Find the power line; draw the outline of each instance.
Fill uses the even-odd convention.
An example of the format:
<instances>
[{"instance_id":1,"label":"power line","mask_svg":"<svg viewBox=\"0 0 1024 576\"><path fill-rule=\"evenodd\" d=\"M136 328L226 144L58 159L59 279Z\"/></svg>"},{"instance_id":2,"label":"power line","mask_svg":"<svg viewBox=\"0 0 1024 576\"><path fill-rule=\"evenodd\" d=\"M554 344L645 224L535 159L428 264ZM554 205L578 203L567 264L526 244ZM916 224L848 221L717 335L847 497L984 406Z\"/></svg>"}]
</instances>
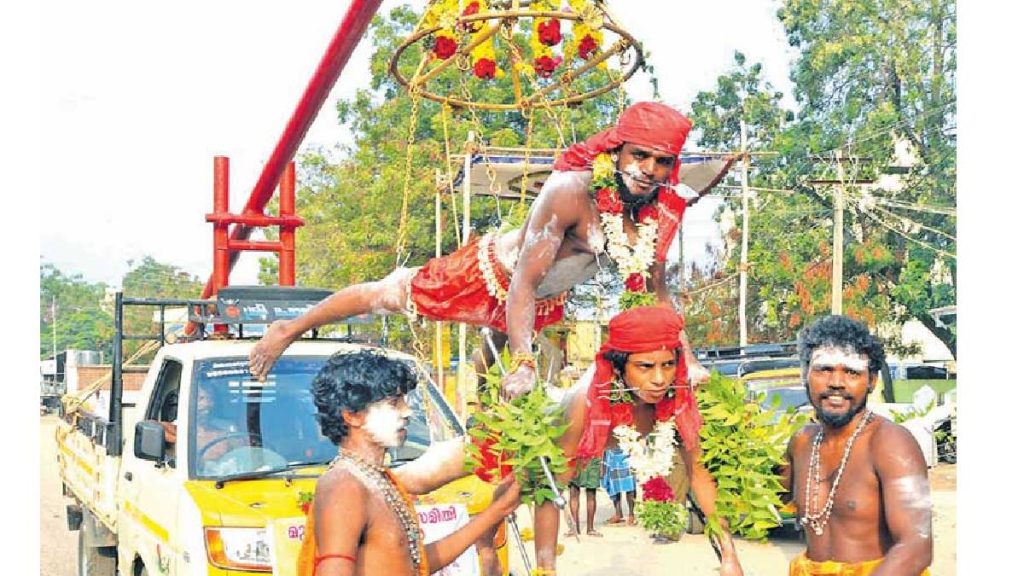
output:
<instances>
[{"instance_id":1,"label":"power line","mask_svg":"<svg viewBox=\"0 0 1024 576\"><path fill-rule=\"evenodd\" d=\"M893 213L881 208L875 207L875 210L893 217L900 221L903 224L912 227L916 226L934 233L938 234L956 242L956 237L953 236L941 230L936 229L921 223L911 220L910 219Z\"/></svg>"},{"instance_id":2,"label":"power line","mask_svg":"<svg viewBox=\"0 0 1024 576\"><path fill-rule=\"evenodd\" d=\"M906 203L885 198L879 197L874 198L878 203L897 208L908 210L930 213L948 216L956 217L956 213L955 208L950 208L932 205L919 205Z\"/></svg>"},{"instance_id":3,"label":"power line","mask_svg":"<svg viewBox=\"0 0 1024 576\"><path fill-rule=\"evenodd\" d=\"M900 236L925 248L929 249L954 260L957 259L956 255L952 254L909 236L884 222L873 214L868 212L866 215L873 219L884 227L894 232Z\"/></svg>"}]
</instances>

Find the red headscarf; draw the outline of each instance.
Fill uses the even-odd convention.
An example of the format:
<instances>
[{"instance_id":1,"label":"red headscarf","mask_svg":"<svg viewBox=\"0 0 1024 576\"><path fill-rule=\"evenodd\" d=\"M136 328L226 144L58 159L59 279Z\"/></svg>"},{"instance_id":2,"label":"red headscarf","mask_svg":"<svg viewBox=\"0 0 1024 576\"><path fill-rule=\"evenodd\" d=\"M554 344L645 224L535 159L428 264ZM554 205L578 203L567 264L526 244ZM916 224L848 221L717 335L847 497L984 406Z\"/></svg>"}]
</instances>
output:
<instances>
[{"instance_id":1,"label":"red headscarf","mask_svg":"<svg viewBox=\"0 0 1024 576\"><path fill-rule=\"evenodd\" d=\"M614 377L613 365L603 355L610 350L632 353L639 353L680 348L680 333L683 328L683 319L667 306L636 307L620 313L609 322L609 337L595 357L596 370L587 392L588 406L585 422L585 428L577 449L576 458L584 459L602 456L610 432L619 425L632 425L632 403L611 405L609 397ZM676 372L674 395L670 398L667 394L656 406L655 418L660 422L675 417L677 430L688 448L697 446L699 429L702 422L692 390L688 387L686 363L680 358Z\"/></svg>"},{"instance_id":2,"label":"red headscarf","mask_svg":"<svg viewBox=\"0 0 1024 576\"><path fill-rule=\"evenodd\" d=\"M592 168L594 158L600 154L616 149L626 142L655 149L679 157L692 124L688 118L669 106L654 102L641 102L624 109L616 125L592 136L583 142L571 145L555 162L554 169L561 171L586 171ZM678 173L681 163L677 160L675 168L669 178L669 187L660 187L657 203L659 208L658 235L655 257L658 262L664 262L686 208L686 201L674 191L679 181Z\"/></svg>"}]
</instances>

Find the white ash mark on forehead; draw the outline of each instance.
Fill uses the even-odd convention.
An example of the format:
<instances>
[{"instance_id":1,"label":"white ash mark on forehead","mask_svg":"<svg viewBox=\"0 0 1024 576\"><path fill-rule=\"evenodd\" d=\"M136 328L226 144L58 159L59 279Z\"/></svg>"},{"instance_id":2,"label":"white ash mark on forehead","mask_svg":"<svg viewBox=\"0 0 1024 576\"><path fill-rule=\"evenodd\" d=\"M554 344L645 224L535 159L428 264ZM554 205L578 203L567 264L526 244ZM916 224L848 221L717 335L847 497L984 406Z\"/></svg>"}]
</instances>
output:
<instances>
[{"instance_id":1,"label":"white ash mark on forehead","mask_svg":"<svg viewBox=\"0 0 1024 576\"><path fill-rule=\"evenodd\" d=\"M866 354L859 354L849 348L833 346L825 346L815 349L812 353L810 361L811 366L834 367L840 365L853 370L863 371L868 368L869 361Z\"/></svg>"}]
</instances>

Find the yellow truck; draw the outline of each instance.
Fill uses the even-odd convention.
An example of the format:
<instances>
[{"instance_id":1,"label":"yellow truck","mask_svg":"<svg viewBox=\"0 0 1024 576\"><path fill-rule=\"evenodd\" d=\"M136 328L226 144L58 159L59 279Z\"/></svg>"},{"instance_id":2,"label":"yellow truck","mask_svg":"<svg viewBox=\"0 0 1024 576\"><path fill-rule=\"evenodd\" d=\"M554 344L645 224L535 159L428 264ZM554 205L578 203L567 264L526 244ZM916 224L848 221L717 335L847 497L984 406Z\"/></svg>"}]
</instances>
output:
<instances>
[{"instance_id":1,"label":"yellow truck","mask_svg":"<svg viewBox=\"0 0 1024 576\"><path fill-rule=\"evenodd\" d=\"M270 299L257 300L258 290L245 293L248 298L220 299L215 302L116 299L114 360L106 414L91 414L81 409L67 411L57 430L59 468L66 497L68 529L78 530L78 571L80 576L236 575L260 573L288 576L295 574L295 563L305 526L304 509L314 492L316 481L337 453L337 447L320 433L309 383L331 354L361 349L368 345L321 339L297 341L280 359L264 383L251 379L246 364L254 339L207 338L206 328L234 323L241 334L250 323L297 315L317 300L281 299L282 288L273 288ZM129 401L121 385L122 316L129 305L156 306L186 305L199 327L200 339L160 346L134 402ZM405 446L388 454L394 467L419 456L432 443L464 435L463 426L414 357L388 350L387 354L416 366L423 379L408 399L415 411ZM428 542L452 531L489 504L493 488L470 475L418 499L417 507ZM484 567L473 548L442 573L449 575L508 574L504 525L496 537L498 560Z\"/></svg>"}]
</instances>

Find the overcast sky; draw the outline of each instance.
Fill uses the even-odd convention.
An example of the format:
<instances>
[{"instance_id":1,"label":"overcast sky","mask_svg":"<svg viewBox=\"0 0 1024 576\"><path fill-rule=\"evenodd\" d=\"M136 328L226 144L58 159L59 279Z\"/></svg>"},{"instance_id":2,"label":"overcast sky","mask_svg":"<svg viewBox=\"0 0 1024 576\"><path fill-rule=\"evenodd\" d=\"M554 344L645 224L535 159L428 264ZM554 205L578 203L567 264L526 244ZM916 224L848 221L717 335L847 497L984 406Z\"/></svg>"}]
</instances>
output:
<instances>
[{"instance_id":1,"label":"overcast sky","mask_svg":"<svg viewBox=\"0 0 1024 576\"><path fill-rule=\"evenodd\" d=\"M212 269L212 227L203 216L212 209L212 165L215 154L231 158L231 209L240 210L349 4L344 0L187 0L169 3L110 0L103 2L42 0L45 26L40 44L42 71L40 137L46 149L41 200L40 252L42 260L88 279L118 285L131 260L148 255L207 279ZM650 52L664 101L686 111L696 92L713 88L716 77L731 67L735 50L746 52L749 61L763 61L767 79L788 94L788 54L781 26L773 15L778 3L764 0L720 0L713 3L611 0L612 13ZM336 120L333 104L368 82L369 42L358 47L301 147L331 147L349 136ZM717 229L707 216L711 202L688 213L685 229L689 257ZM232 275L233 284L255 283L258 254L245 254ZM635 99L651 98L648 76L639 72L627 87ZM403 2L385 0L382 11Z\"/></svg>"}]
</instances>

